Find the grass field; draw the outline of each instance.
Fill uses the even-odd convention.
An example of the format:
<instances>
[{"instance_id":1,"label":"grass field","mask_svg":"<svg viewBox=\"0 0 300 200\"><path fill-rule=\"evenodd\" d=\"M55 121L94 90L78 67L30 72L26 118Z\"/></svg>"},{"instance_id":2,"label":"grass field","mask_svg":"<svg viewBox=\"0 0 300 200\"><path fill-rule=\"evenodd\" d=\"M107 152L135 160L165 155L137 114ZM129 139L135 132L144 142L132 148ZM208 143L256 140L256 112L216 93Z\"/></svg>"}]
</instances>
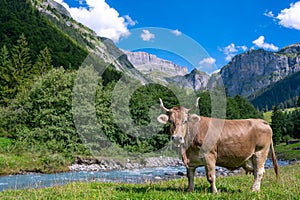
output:
<instances>
[{"instance_id":1,"label":"grass field","mask_svg":"<svg viewBox=\"0 0 300 200\"><path fill-rule=\"evenodd\" d=\"M268 111L270 112L265 112L263 115L264 120L265 120L269 123L271 123L272 119L271 121L272 113L272 111Z\"/></svg>"},{"instance_id":2,"label":"grass field","mask_svg":"<svg viewBox=\"0 0 300 200\"><path fill-rule=\"evenodd\" d=\"M279 158L283 160L294 160L292 159L300 160L300 150L293 150L293 148L300 147L300 142L296 143L287 145L286 143L282 143L276 146L275 145L275 150L277 158Z\"/></svg>"},{"instance_id":3,"label":"grass field","mask_svg":"<svg viewBox=\"0 0 300 200\"><path fill-rule=\"evenodd\" d=\"M271 121L272 113L272 111L267 111L269 112L265 112L263 115L263 117L267 122L271 123L272 119ZM295 110L295 108L291 108L283 110L285 112L290 112Z\"/></svg>"},{"instance_id":4,"label":"grass field","mask_svg":"<svg viewBox=\"0 0 300 200\"><path fill-rule=\"evenodd\" d=\"M187 185L187 179L185 178L174 180L157 182L153 183L137 184L108 183L92 182L83 182L71 183L64 186L58 186L50 188L21 190L15 191L8 191L0 192L0 199L52 199L117 199L187 199L240 199L260 199L265 200L272 199L284 200L299 199L300 195L300 165L284 166L280 168L281 174L281 181L277 182L274 171L273 169L267 170L262 181L261 192L257 193L250 192L250 188L252 183L253 177L252 175L239 175L228 177L217 177L217 187L219 191L217 194L210 194L209 185L205 178L196 178L195 185L195 192L191 193L185 192Z\"/></svg>"}]
</instances>

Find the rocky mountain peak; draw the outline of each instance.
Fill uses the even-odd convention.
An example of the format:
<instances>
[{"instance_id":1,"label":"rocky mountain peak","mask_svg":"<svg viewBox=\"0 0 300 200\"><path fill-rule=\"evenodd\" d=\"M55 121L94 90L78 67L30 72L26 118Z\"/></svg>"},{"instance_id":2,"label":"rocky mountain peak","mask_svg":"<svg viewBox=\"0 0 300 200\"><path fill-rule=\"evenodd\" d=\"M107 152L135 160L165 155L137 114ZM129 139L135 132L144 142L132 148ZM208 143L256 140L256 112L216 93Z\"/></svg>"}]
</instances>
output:
<instances>
[{"instance_id":1,"label":"rocky mountain peak","mask_svg":"<svg viewBox=\"0 0 300 200\"><path fill-rule=\"evenodd\" d=\"M300 53L300 43L296 43L298 44L293 44L288 46L281 49L278 53L287 54L295 54L299 55Z\"/></svg>"},{"instance_id":2,"label":"rocky mountain peak","mask_svg":"<svg viewBox=\"0 0 300 200\"><path fill-rule=\"evenodd\" d=\"M251 50L245 53L236 56L225 66L221 69L220 73L227 91L228 95L233 96L238 94L244 97L249 97L254 94L266 88L270 85L278 81L283 79L289 75L296 72L300 70L300 46L296 45L283 49L278 52L271 52L260 49L261 50ZM292 54L287 52L294 52Z\"/></svg>"},{"instance_id":3,"label":"rocky mountain peak","mask_svg":"<svg viewBox=\"0 0 300 200\"><path fill-rule=\"evenodd\" d=\"M144 52L132 52L124 51L127 56L129 61L134 65L134 67L143 73L150 76L155 75L159 75L159 74L163 77L167 77L182 76L186 75L188 72L188 68L186 67L180 66L170 61L159 58L155 55Z\"/></svg>"}]
</instances>

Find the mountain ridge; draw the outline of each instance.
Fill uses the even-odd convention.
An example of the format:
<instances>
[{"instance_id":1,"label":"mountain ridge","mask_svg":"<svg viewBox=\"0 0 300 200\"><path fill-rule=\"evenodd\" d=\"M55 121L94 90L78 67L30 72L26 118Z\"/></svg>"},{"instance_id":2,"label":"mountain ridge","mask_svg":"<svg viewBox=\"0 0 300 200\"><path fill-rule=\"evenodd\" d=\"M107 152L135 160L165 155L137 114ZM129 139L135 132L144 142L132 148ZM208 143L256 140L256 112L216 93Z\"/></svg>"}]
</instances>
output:
<instances>
[{"instance_id":1,"label":"mountain ridge","mask_svg":"<svg viewBox=\"0 0 300 200\"><path fill-rule=\"evenodd\" d=\"M180 75L185 76L188 72L188 68L183 66L180 66L176 64L171 61L160 58L153 54L152 54L145 52L140 51L138 52L134 52L122 51L127 55L128 59L134 66L137 69L145 74L149 75L152 71L158 70L162 72L165 72L168 76L169 77Z\"/></svg>"},{"instance_id":2,"label":"mountain ridge","mask_svg":"<svg viewBox=\"0 0 300 200\"><path fill-rule=\"evenodd\" d=\"M294 73L298 72L300 69L300 51L299 45L292 45L276 52L271 52L260 49L258 50L251 50L245 53L237 55L225 66L221 69L220 73L227 91L228 95L233 96L238 94L244 97L249 98L254 94L283 79ZM290 53L292 52L298 52L296 53Z\"/></svg>"},{"instance_id":3,"label":"mountain ridge","mask_svg":"<svg viewBox=\"0 0 300 200\"><path fill-rule=\"evenodd\" d=\"M30 0L33 6L40 12L49 20L61 31L63 30L71 39L75 41L91 55L96 56L98 59L103 61L107 66L111 65L117 70L127 74L128 76L137 77L141 83L145 83L150 82L143 74L136 70L128 59L126 55L118 48L112 40L107 38L98 36L94 31L73 19L68 11L61 5L53 0ZM82 65L86 61L82 60Z\"/></svg>"},{"instance_id":4,"label":"mountain ridge","mask_svg":"<svg viewBox=\"0 0 300 200\"><path fill-rule=\"evenodd\" d=\"M138 79L141 83L145 84L151 82L151 79L157 82L164 84L170 83L189 88L195 91L206 90L216 85L221 76L228 95L231 96L240 95L251 100L255 99L259 95L270 89L270 86L296 73L300 70L300 43L290 45L281 49L276 52L271 52L260 49L258 50L250 50L244 53L237 55L226 65L221 68L219 72L210 75L193 69L189 74L187 68L179 66L169 61L163 60L145 53L141 53L140 58L145 57L145 62L136 63L130 56L135 54L126 52L117 48L113 41L106 38L100 37L92 30L71 18L70 13L61 5L52 0L21 0L20 3L30 2L40 14L48 19L46 23L62 35L67 44L63 47L51 44L56 37L52 36L48 36L42 39L47 47L48 43L54 53L53 60L56 62L54 66L70 66L69 62L78 67L83 61L85 56L89 53L93 53L105 63L110 64L116 69ZM71 52L71 53L77 56L71 59L62 57ZM8 30L15 30L6 24L3 29L5 35ZM33 41L36 34L31 34L29 40ZM34 28L27 27L31 33ZM5 5L14 1L5 2ZM7 17L11 16L15 14L11 13ZM17 31L12 34L18 35ZM63 55L57 55L58 52ZM155 61L154 64L149 61ZM24 23L19 25L24 26ZM73 61L76 57L76 62Z\"/></svg>"}]
</instances>

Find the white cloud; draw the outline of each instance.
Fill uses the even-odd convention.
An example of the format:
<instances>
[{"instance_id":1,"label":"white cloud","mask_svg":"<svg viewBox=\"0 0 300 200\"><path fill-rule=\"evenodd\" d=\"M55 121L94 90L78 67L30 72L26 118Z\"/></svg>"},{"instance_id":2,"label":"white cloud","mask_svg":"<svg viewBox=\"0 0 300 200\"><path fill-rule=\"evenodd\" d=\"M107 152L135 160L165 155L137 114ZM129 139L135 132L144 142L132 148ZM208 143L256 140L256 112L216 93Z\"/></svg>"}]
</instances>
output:
<instances>
[{"instance_id":1,"label":"white cloud","mask_svg":"<svg viewBox=\"0 0 300 200\"><path fill-rule=\"evenodd\" d=\"M125 15L124 18L125 18L128 25L133 26L137 24L137 21L133 20L129 15Z\"/></svg>"},{"instance_id":2,"label":"white cloud","mask_svg":"<svg viewBox=\"0 0 300 200\"><path fill-rule=\"evenodd\" d=\"M182 31L181 33L178 29L170 31L175 35L178 36L182 35Z\"/></svg>"},{"instance_id":3,"label":"white cloud","mask_svg":"<svg viewBox=\"0 0 300 200\"><path fill-rule=\"evenodd\" d=\"M150 40L155 38L155 35L148 30L144 29L143 31L142 29L142 32L140 36L141 36L142 40L146 41L150 41Z\"/></svg>"},{"instance_id":4,"label":"white cloud","mask_svg":"<svg viewBox=\"0 0 300 200\"><path fill-rule=\"evenodd\" d=\"M273 18L274 16L273 12L271 11L266 12L264 14L265 16Z\"/></svg>"},{"instance_id":5,"label":"white cloud","mask_svg":"<svg viewBox=\"0 0 300 200\"><path fill-rule=\"evenodd\" d=\"M222 48L218 49L224 53L226 57L225 58L226 61L229 61L238 53L244 52L248 50L247 46L243 45L241 46L237 46L233 43L230 44L224 48Z\"/></svg>"},{"instance_id":6,"label":"white cloud","mask_svg":"<svg viewBox=\"0 0 300 200\"><path fill-rule=\"evenodd\" d=\"M298 2L290 4L290 7L282 10L280 12L277 16L274 15L272 11L271 11L264 13L265 16L270 17L278 21L279 25L281 25L287 28L296 29L296 30L300 30L300 1L298 1Z\"/></svg>"},{"instance_id":7,"label":"white cloud","mask_svg":"<svg viewBox=\"0 0 300 200\"><path fill-rule=\"evenodd\" d=\"M132 20L130 16L126 15L122 17L115 9L110 7L104 0L86 0L86 5L89 7L81 7L77 8L73 7L69 7L69 5L62 0L54 0L63 5L70 13L73 18L83 24L95 31L99 36L110 38L116 42L123 36L127 37L130 33L127 26L131 25L131 26L136 24L136 21Z\"/></svg>"},{"instance_id":8,"label":"white cloud","mask_svg":"<svg viewBox=\"0 0 300 200\"><path fill-rule=\"evenodd\" d=\"M211 65L215 64L216 61L217 60L211 57L209 57L202 59L199 63L199 65Z\"/></svg>"},{"instance_id":9,"label":"white cloud","mask_svg":"<svg viewBox=\"0 0 300 200\"><path fill-rule=\"evenodd\" d=\"M215 65L216 59L215 59L211 57L206 57L208 58L205 58L201 60L200 60L199 64L199 68L204 71L211 71L213 70L210 70L215 68Z\"/></svg>"},{"instance_id":10,"label":"white cloud","mask_svg":"<svg viewBox=\"0 0 300 200\"><path fill-rule=\"evenodd\" d=\"M260 37L252 42L254 45L258 47L263 49L268 50L278 51L279 48L273 44L267 43L265 42L265 38L264 36L260 36Z\"/></svg>"},{"instance_id":11,"label":"white cloud","mask_svg":"<svg viewBox=\"0 0 300 200\"><path fill-rule=\"evenodd\" d=\"M290 4L290 8L287 8L281 11L276 18L279 20L279 24L285 27L300 30L300 1L299 1L294 4Z\"/></svg>"}]
</instances>

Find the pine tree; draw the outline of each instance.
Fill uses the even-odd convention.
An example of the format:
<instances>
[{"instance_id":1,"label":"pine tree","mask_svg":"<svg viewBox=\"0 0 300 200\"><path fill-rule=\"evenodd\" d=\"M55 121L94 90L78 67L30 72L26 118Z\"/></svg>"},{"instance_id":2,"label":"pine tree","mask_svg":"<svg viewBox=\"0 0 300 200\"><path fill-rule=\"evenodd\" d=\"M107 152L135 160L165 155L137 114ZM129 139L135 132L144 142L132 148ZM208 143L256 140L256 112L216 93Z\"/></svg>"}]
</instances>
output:
<instances>
[{"instance_id":1,"label":"pine tree","mask_svg":"<svg viewBox=\"0 0 300 200\"><path fill-rule=\"evenodd\" d=\"M52 64L52 59L50 51L46 46L43 50L41 50L34 65L34 71L37 71L38 75L44 76L49 70L53 68Z\"/></svg>"},{"instance_id":2,"label":"pine tree","mask_svg":"<svg viewBox=\"0 0 300 200\"><path fill-rule=\"evenodd\" d=\"M297 109L293 112L295 112L295 116L293 120L294 125L294 129L293 136L295 138L300 138L300 96L298 96L297 105Z\"/></svg>"},{"instance_id":3,"label":"pine tree","mask_svg":"<svg viewBox=\"0 0 300 200\"><path fill-rule=\"evenodd\" d=\"M284 120L284 116L281 110L279 110L277 106L274 106L271 117L272 121L271 125L273 132L273 141L275 144L279 144L282 137L282 132Z\"/></svg>"},{"instance_id":4,"label":"pine tree","mask_svg":"<svg viewBox=\"0 0 300 200\"><path fill-rule=\"evenodd\" d=\"M32 75L32 67L30 54L30 50L24 34L22 34L17 41L17 44L13 46L12 53L12 64L15 72L17 92L21 90L20 88L28 86L31 81Z\"/></svg>"},{"instance_id":5,"label":"pine tree","mask_svg":"<svg viewBox=\"0 0 300 200\"><path fill-rule=\"evenodd\" d=\"M13 76L14 72L13 67L12 69L11 61L8 49L7 48L5 44L1 49L0 52L0 105L6 106L9 104L10 98L11 100L14 96L15 92L15 87L13 87L15 81L15 77Z\"/></svg>"}]
</instances>

